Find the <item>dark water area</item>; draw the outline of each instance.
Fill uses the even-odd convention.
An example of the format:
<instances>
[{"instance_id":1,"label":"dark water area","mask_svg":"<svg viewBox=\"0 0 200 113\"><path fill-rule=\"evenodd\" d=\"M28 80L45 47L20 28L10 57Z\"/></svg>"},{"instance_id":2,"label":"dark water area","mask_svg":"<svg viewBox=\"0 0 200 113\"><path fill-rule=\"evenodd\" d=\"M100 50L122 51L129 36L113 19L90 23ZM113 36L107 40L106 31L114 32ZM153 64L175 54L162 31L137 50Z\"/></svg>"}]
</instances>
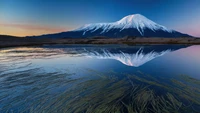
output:
<instances>
[{"instance_id":1,"label":"dark water area","mask_svg":"<svg viewBox=\"0 0 200 113\"><path fill-rule=\"evenodd\" d=\"M139 45L135 46L119 45L56 45L52 46L46 45L47 46L33 47L24 47L0 49L0 113L12 112L17 113L39 113L43 112L48 113L62 112L71 113L123 113L146 112L151 113L160 112L165 113L169 112L192 113L196 113L200 112L200 46L172 45L159 45L143 46Z\"/></svg>"}]
</instances>

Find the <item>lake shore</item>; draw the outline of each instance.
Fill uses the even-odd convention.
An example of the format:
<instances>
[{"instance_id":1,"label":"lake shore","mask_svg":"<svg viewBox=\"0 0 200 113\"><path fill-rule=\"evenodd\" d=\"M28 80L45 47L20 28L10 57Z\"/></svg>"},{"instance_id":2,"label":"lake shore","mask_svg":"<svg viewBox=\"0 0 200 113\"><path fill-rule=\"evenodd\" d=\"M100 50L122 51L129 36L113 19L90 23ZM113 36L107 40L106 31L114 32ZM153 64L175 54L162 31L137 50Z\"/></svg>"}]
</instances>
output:
<instances>
[{"instance_id":1,"label":"lake shore","mask_svg":"<svg viewBox=\"0 0 200 113\"><path fill-rule=\"evenodd\" d=\"M0 48L11 47L30 46L40 46L48 44L118 44L137 45L137 44L144 45L164 44L178 44L195 45L199 45L200 43L200 38L193 38L189 37L183 38L153 38L155 37L149 38L134 37L116 38L107 38L103 37L87 38L62 38L58 39L52 38L23 38L8 36L0 36Z\"/></svg>"}]
</instances>

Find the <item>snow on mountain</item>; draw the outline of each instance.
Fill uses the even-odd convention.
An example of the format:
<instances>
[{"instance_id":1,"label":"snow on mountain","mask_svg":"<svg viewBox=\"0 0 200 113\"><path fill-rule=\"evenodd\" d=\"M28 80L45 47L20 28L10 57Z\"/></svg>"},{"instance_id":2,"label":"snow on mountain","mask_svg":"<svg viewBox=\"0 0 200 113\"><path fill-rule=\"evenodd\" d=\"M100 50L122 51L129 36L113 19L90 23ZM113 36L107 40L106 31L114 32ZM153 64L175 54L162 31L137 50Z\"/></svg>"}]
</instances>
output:
<instances>
[{"instance_id":1,"label":"snow on mountain","mask_svg":"<svg viewBox=\"0 0 200 113\"><path fill-rule=\"evenodd\" d=\"M118 21L110 23L102 23L90 24L84 25L84 26L72 31L62 32L61 33L49 34L39 36L35 36L35 37L42 38L47 38L51 37L56 38L84 38L100 36L112 38L121 38L126 36L139 37L170 37L174 38L181 37L192 37L189 35L178 32L174 30L168 29L165 27L154 22L143 16L139 14L135 14L133 15L129 15L125 17Z\"/></svg>"},{"instance_id":2,"label":"snow on mountain","mask_svg":"<svg viewBox=\"0 0 200 113\"><path fill-rule=\"evenodd\" d=\"M88 24L74 31L84 31L83 34L83 35L88 31L94 32L99 29L103 29L102 30L101 34L110 31L108 30L116 29L120 29L120 31L124 30L125 29L134 28L138 30L143 37L144 33L144 29L146 29L147 28L152 30L153 31L157 30L161 30L171 33L173 30L168 29L165 27L154 22L139 14L134 14L136 15L129 15L116 22L110 23L100 23L92 24Z\"/></svg>"}]
</instances>

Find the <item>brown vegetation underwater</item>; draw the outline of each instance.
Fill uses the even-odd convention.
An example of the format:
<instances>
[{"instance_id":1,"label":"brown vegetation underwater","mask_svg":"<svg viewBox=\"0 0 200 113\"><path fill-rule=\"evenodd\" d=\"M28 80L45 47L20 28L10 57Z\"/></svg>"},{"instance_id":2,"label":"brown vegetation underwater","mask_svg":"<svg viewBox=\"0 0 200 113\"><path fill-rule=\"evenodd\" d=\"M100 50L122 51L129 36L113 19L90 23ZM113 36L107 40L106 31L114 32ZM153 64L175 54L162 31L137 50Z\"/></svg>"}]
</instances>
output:
<instances>
[{"instance_id":1,"label":"brown vegetation underwater","mask_svg":"<svg viewBox=\"0 0 200 113\"><path fill-rule=\"evenodd\" d=\"M178 79L171 79L166 81L161 77L157 79L151 76L138 71L139 76L133 75L123 74L123 80L117 76L115 76L117 73L111 71L108 73L103 73L88 69L88 74L92 76L97 75L97 78L92 80L83 80L86 78L81 78L74 80L69 81L69 84L74 83L72 82L83 81L77 84L73 86L73 85L66 91L61 94L55 98L49 104L48 97L44 100L40 100L41 102L34 103L35 107L26 108L22 111L35 112L56 112L79 113L180 113L195 113L199 112L200 108L200 80L195 79L185 75L180 75ZM166 82L160 82L164 80Z\"/></svg>"}]
</instances>

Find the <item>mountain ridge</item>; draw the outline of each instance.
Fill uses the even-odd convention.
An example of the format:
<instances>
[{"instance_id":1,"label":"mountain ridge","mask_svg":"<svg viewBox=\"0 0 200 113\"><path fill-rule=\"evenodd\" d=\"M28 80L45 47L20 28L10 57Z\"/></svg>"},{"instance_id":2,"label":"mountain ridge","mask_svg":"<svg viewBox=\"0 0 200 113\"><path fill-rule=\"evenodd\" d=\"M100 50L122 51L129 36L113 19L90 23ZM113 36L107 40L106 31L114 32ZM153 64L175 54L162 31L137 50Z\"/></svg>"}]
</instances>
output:
<instances>
[{"instance_id":1,"label":"mountain ridge","mask_svg":"<svg viewBox=\"0 0 200 113\"><path fill-rule=\"evenodd\" d=\"M133 14L135 15L129 15L124 17L120 20L115 22L107 23L103 23L87 24L77 29L70 31L52 34L48 34L39 36L35 36L35 37L48 38L85 38L89 37L102 36L114 38L120 38L125 36L144 37L191 37L190 35L181 33L177 31L166 28L166 27L156 23L142 15L138 14Z\"/></svg>"},{"instance_id":2,"label":"mountain ridge","mask_svg":"<svg viewBox=\"0 0 200 113\"><path fill-rule=\"evenodd\" d=\"M111 23L101 23L91 24L87 24L80 28L74 31L84 30L88 30L88 29L92 30L93 28L93 32L99 28L103 27L103 31L101 33L108 31L110 29L116 28L120 29L120 31L124 30L125 29L131 28L135 28L139 31L142 36L143 34L143 29L146 27L154 31L154 30L161 29L168 32L172 32L172 30L170 30L165 27L161 25L157 24L154 22L139 14L134 14L136 15L129 15L125 17L118 21Z\"/></svg>"}]
</instances>

